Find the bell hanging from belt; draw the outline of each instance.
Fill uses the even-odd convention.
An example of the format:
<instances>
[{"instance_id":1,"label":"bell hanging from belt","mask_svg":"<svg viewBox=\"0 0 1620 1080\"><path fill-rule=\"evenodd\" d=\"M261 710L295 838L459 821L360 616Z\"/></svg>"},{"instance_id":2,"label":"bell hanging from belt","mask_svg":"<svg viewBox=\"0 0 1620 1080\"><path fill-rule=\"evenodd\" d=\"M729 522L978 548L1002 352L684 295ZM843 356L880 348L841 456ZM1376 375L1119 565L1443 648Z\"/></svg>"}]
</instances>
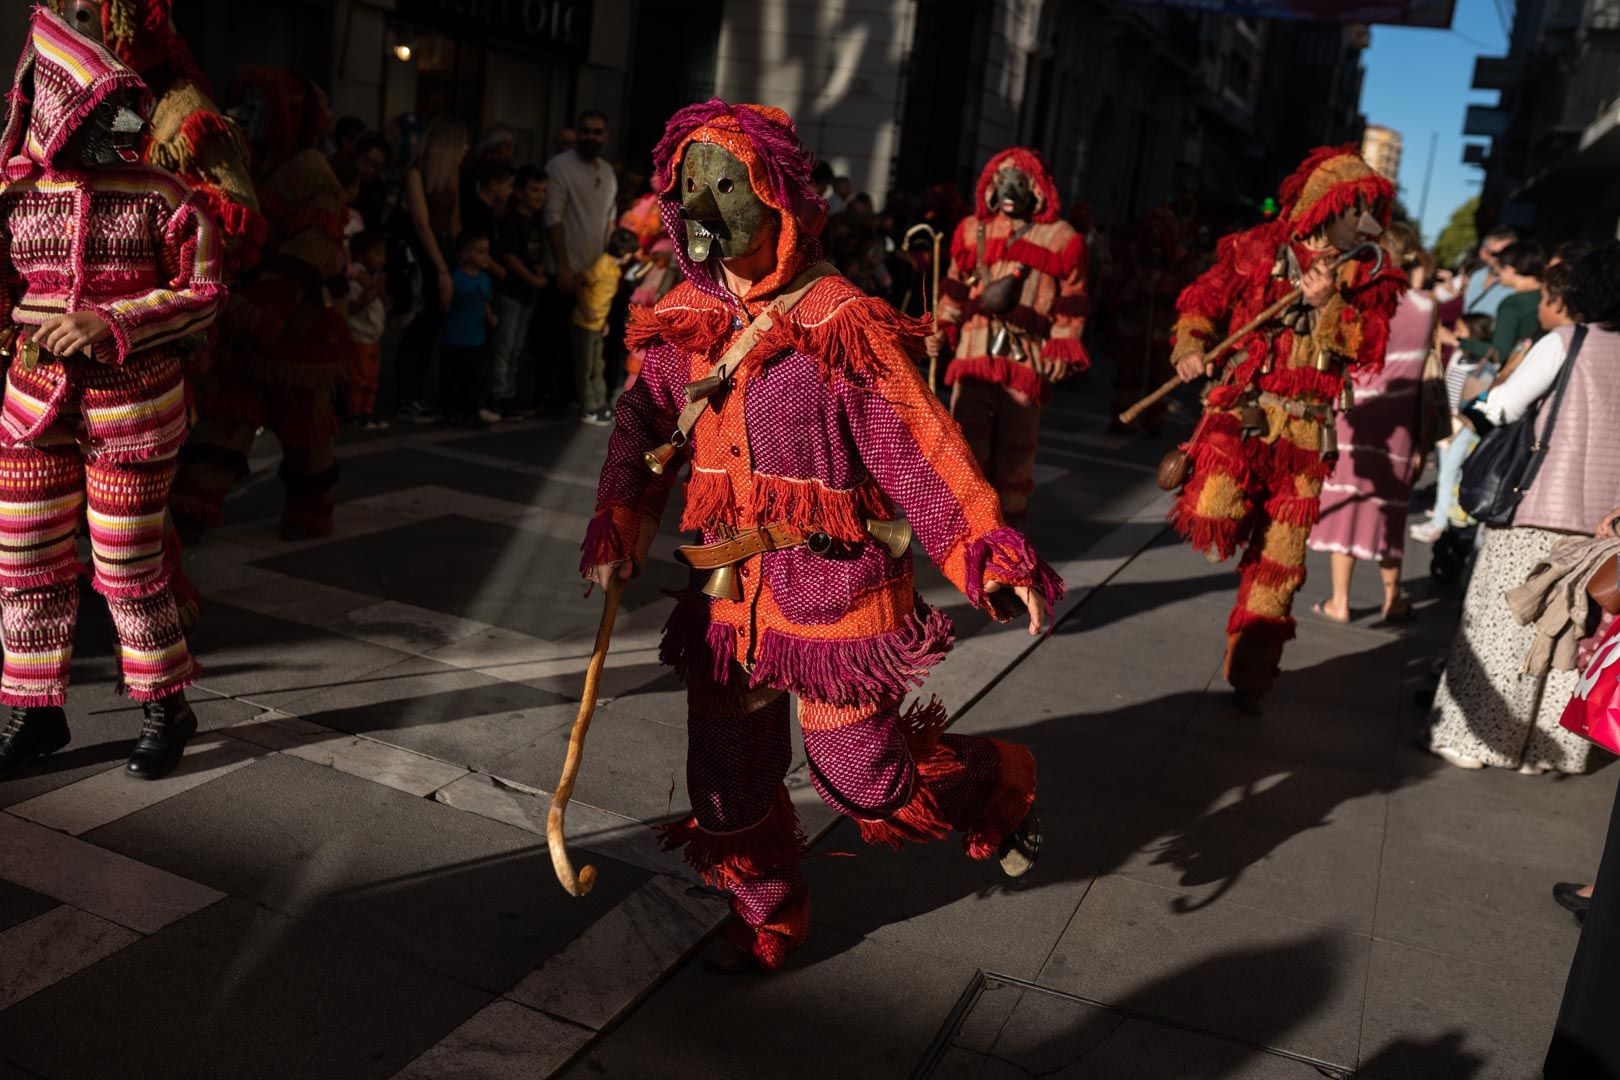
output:
<instances>
[{"instance_id":1,"label":"bell hanging from belt","mask_svg":"<svg viewBox=\"0 0 1620 1080\"><path fill-rule=\"evenodd\" d=\"M866 519L865 528L868 535L886 549L892 557L899 558L907 551L913 538L913 531L909 523L902 518L888 521Z\"/></svg>"},{"instance_id":2,"label":"bell hanging from belt","mask_svg":"<svg viewBox=\"0 0 1620 1080\"><path fill-rule=\"evenodd\" d=\"M1318 347L1313 357L1313 367L1317 372L1324 373L1331 372L1334 368L1335 358L1333 354L1325 349Z\"/></svg>"},{"instance_id":3,"label":"bell hanging from belt","mask_svg":"<svg viewBox=\"0 0 1620 1080\"><path fill-rule=\"evenodd\" d=\"M672 443L666 443L644 454L644 461L648 469L655 475L662 475L666 468L677 452L677 447Z\"/></svg>"},{"instance_id":4,"label":"bell hanging from belt","mask_svg":"<svg viewBox=\"0 0 1620 1080\"><path fill-rule=\"evenodd\" d=\"M713 598L734 601L741 600L743 596L735 564L727 564L719 567L713 571L701 589L702 593Z\"/></svg>"},{"instance_id":5,"label":"bell hanging from belt","mask_svg":"<svg viewBox=\"0 0 1620 1080\"><path fill-rule=\"evenodd\" d=\"M988 355L995 356L1001 356L1008 355L1011 336L1005 324L998 324L991 341Z\"/></svg>"},{"instance_id":6,"label":"bell hanging from belt","mask_svg":"<svg viewBox=\"0 0 1620 1080\"><path fill-rule=\"evenodd\" d=\"M1349 413L1355 407L1355 394L1353 384L1347 376L1341 388L1338 401L1338 410L1342 413Z\"/></svg>"},{"instance_id":7,"label":"bell hanging from belt","mask_svg":"<svg viewBox=\"0 0 1620 1080\"><path fill-rule=\"evenodd\" d=\"M1320 454L1323 458L1335 456L1339 453L1336 422L1331 416L1321 423Z\"/></svg>"},{"instance_id":8,"label":"bell hanging from belt","mask_svg":"<svg viewBox=\"0 0 1620 1080\"><path fill-rule=\"evenodd\" d=\"M1011 358L1017 363L1022 364L1026 362L1027 358L1027 354L1018 336L1009 333L1010 341Z\"/></svg>"}]
</instances>

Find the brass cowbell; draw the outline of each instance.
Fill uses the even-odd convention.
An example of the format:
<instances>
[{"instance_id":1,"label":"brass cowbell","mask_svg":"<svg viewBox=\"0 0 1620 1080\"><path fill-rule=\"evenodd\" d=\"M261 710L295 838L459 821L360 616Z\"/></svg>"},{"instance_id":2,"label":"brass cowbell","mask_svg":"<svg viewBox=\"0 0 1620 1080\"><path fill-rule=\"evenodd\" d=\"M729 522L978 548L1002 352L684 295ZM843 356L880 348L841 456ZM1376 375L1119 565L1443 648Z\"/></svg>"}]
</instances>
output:
<instances>
[{"instance_id":1,"label":"brass cowbell","mask_svg":"<svg viewBox=\"0 0 1620 1080\"><path fill-rule=\"evenodd\" d=\"M892 557L900 558L909 547L913 538L913 530L907 521L902 518L887 521L872 519L865 520L865 529L869 536L887 550Z\"/></svg>"},{"instance_id":2,"label":"brass cowbell","mask_svg":"<svg viewBox=\"0 0 1620 1080\"><path fill-rule=\"evenodd\" d=\"M655 475L662 475L668 465L675 455L678 448L672 443L666 443L644 454L644 461L648 469Z\"/></svg>"},{"instance_id":3,"label":"brass cowbell","mask_svg":"<svg viewBox=\"0 0 1620 1080\"><path fill-rule=\"evenodd\" d=\"M717 568L711 574L701 589L702 593L713 598L734 601L741 600L743 595L735 564L729 564Z\"/></svg>"}]
</instances>

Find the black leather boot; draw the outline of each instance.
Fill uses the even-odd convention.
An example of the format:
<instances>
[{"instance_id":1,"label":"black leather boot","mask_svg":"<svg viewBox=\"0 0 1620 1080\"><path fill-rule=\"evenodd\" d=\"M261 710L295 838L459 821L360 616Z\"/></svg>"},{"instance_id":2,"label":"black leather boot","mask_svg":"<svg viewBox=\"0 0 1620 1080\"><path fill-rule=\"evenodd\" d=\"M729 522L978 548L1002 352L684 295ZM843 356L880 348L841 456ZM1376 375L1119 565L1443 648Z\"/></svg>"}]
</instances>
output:
<instances>
[{"instance_id":1,"label":"black leather boot","mask_svg":"<svg viewBox=\"0 0 1620 1080\"><path fill-rule=\"evenodd\" d=\"M171 772L181 759L185 745L197 730L197 719L182 693L177 692L158 701L143 703L144 721L141 734L126 766L127 775L146 780L157 780Z\"/></svg>"},{"instance_id":2,"label":"black leather boot","mask_svg":"<svg viewBox=\"0 0 1620 1080\"><path fill-rule=\"evenodd\" d=\"M0 732L0 779L6 779L17 774L33 761L65 747L70 742L70 734L63 709L55 706L35 707L11 706L5 727Z\"/></svg>"}]
</instances>

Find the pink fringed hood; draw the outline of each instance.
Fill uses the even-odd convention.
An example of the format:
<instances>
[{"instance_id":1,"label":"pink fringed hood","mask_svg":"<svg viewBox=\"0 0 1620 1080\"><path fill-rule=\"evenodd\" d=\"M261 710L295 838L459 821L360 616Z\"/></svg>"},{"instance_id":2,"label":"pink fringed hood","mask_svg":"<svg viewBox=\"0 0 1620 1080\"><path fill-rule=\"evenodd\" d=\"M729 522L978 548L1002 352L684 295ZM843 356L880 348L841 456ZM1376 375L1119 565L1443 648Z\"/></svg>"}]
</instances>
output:
<instances>
[{"instance_id":1,"label":"pink fringed hood","mask_svg":"<svg viewBox=\"0 0 1620 1080\"><path fill-rule=\"evenodd\" d=\"M91 113L114 92L134 90L141 94L143 110L149 112L150 98L140 77L104 48L75 32L64 20L43 6L33 9L29 37L19 62L12 89L8 95L5 125L0 140L5 179L16 180L38 167L51 176L63 169L55 160L65 143Z\"/></svg>"}]
</instances>

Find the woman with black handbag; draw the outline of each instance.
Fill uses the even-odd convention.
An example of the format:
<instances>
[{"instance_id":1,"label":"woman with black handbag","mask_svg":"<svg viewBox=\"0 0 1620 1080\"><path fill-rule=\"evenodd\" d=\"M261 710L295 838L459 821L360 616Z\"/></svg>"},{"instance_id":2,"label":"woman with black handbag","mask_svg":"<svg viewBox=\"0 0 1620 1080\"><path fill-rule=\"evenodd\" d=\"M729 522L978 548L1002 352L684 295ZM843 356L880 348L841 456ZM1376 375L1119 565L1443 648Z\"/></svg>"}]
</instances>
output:
<instances>
[{"instance_id":1,"label":"woman with black handbag","mask_svg":"<svg viewBox=\"0 0 1620 1080\"><path fill-rule=\"evenodd\" d=\"M1555 671L1542 678L1520 675L1523 661L1537 631L1514 620L1504 597L1561 538L1592 534L1594 526L1620 499L1620 323L1620 243L1611 242L1577 263L1565 298L1548 293L1542 304L1543 326L1556 328L1536 342L1512 376L1461 415L1483 438L1463 471L1462 507L1485 524L1485 538L1431 716L1428 747L1449 762L1462 768L1502 767L1533 775L1548 771L1580 774L1590 767L1592 744L1561 727L1558 720L1580 673Z\"/></svg>"}]
</instances>

